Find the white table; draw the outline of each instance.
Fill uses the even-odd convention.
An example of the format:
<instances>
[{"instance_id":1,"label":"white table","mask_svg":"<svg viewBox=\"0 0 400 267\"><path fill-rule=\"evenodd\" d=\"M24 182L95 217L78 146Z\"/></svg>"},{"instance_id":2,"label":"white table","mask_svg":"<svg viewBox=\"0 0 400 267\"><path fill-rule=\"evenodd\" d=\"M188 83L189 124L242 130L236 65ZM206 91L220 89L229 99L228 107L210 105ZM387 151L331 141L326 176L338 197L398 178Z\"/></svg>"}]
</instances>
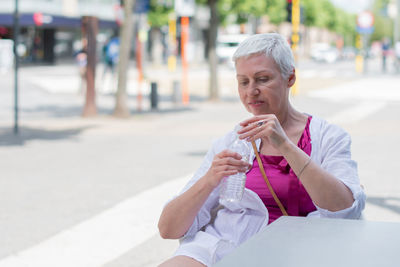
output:
<instances>
[{"instance_id":1,"label":"white table","mask_svg":"<svg viewBox=\"0 0 400 267\"><path fill-rule=\"evenodd\" d=\"M295 217L284 217L280 218L251 238L215 265L215 267L261 267L265 266L278 267L331 267L342 267L346 266L353 267L361 266L366 267L384 267L391 266L400 267L400 223L366 221L362 220L353 220Z\"/></svg>"}]
</instances>

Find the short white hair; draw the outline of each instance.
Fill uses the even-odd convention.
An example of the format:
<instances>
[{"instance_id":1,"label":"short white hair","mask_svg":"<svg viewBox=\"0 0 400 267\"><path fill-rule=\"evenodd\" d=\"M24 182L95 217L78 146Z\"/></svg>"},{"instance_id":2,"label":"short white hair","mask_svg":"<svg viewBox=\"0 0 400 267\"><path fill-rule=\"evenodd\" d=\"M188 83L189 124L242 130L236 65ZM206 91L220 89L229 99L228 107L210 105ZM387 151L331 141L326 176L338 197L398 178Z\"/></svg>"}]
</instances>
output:
<instances>
[{"instance_id":1,"label":"short white hair","mask_svg":"<svg viewBox=\"0 0 400 267\"><path fill-rule=\"evenodd\" d=\"M286 79L290 77L294 70L295 64L293 54L287 40L281 35L277 33L266 33L262 34L256 34L249 37L240 43L232 58L232 60L236 63L239 58L247 57L251 56L255 54L264 54L268 57L273 59L280 69L282 77Z\"/></svg>"}]
</instances>

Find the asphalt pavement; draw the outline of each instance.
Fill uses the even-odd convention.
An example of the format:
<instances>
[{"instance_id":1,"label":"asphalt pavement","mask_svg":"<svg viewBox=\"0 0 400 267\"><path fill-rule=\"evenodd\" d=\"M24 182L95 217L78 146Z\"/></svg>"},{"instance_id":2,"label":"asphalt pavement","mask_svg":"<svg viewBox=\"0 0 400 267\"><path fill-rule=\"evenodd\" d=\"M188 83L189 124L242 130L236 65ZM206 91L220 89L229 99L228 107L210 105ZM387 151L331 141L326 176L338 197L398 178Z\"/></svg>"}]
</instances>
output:
<instances>
[{"instance_id":1,"label":"asphalt pavement","mask_svg":"<svg viewBox=\"0 0 400 267\"><path fill-rule=\"evenodd\" d=\"M0 267L29 266L104 266L108 267L137 266L155 266L172 254L178 241L163 240L157 235L156 223L163 203L179 191L191 173L195 171L213 140L232 128L239 121L250 116L242 107L237 97L233 70L220 66L221 101L207 102L207 70L204 65L193 66L190 75L191 103L187 106L174 102L173 82L180 79L180 73L169 73L162 67L148 68L146 72L147 82L138 85L136 81L137 74L133 68L129 72L128 100L132 115L128 120L112 117L115 85L110 74L103 75L99 67L97 95L98 116L91 118L81 118L84 95L80 88L78 71L73 64L61 64L54 66L23 67L20 72L20 135L13 135L13 90L12 73L3 74L0 94L0 203ZM370 63L370 74L355 74L353 62L341 62L331 65L306 62L298 68L299 85L298 94L291 97L294 105L300 110L323 117L343 127L351 134L353 142L353 157L358 161L360 178L368 196L364 219L369 220L400 222L400 185L395 171L399 160L400 106L400 76L389 69L388 73L381 73L379 61ZM149 96L150 82L157 82L160 95L159 110L151 110ZM137 96L139 91L144 97L140 112L138 108Z\"/></svg>"}]
</instances>

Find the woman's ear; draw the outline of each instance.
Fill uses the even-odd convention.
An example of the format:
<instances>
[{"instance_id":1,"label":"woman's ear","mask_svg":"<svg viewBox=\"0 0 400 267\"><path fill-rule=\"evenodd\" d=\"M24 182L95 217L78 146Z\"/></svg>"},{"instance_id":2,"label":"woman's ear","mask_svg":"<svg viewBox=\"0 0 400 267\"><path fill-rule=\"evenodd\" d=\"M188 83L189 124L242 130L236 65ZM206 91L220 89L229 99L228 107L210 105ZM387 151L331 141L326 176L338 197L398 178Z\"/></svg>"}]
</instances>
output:
<instances>
[{"instance_id":1,"label":"woman's ear","mask_svg":"<svg viewBox=\"0 0 400 267\"><path fill-rule=\"evenodd\" d=\"M294 85L296 80L296 75L295 70L293 67L293 71L290 75L288 79L288 88L290 88Z\"/></svg>"}]
</instances>

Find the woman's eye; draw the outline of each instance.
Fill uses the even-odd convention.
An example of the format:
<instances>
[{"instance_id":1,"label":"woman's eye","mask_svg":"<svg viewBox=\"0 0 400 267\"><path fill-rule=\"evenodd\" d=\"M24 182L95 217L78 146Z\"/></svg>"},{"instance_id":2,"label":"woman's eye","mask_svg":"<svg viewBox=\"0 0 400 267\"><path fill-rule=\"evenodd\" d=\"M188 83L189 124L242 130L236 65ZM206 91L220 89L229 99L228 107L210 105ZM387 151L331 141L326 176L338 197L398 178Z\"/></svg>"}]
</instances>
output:
<instances>
[{"instance_id":1,"label":"woman's eye","mask_svg":"<svg viewBox=\"0 0 400 267\"><path fill-rule=\"evenodd\" d=\"M258 80L256 81L263 83L267 82L269 80L268 77L261 77L256 79Z\"/></svg>"},{"instance_id":2,"label":"woman's eye","mask_svg":"<svg viewBox=\"0 0 400 267\"><path fill-rule=\"evenodd\" d=\"M248 84L248 81L239 81L239 84L242 86L244 86Z\"/></svg>"}]
</instances>

